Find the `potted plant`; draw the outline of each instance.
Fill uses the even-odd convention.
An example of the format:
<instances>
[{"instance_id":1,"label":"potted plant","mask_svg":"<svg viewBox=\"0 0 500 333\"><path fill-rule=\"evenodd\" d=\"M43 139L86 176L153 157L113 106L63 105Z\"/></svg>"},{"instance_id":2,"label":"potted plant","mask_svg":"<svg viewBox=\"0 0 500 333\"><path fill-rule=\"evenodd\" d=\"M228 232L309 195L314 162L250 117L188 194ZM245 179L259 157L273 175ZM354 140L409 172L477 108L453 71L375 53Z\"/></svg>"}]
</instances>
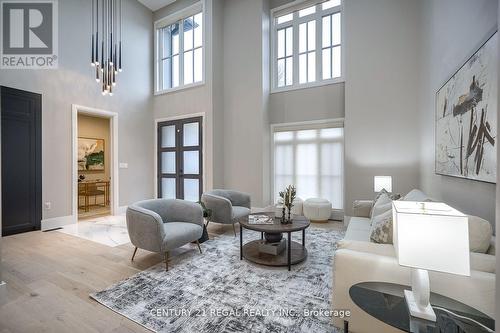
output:
<instances>
[{"instance_id":1,"label":"potted plant","mask_svg":"<svg viewBox=\"0 0 500 333\"><path fill-rule=\"evenodd\" d=\"M292 223L291 218L291 210L293 206L293 201L295 200L296 196L296 187L292 185L290 185L283 191L279 192L279 195L283 202L284 208L283 206L282 219L282 223L285 224ZM285 219L285 206L288 211L288 219Z\"/></svg>"}]
</instances>

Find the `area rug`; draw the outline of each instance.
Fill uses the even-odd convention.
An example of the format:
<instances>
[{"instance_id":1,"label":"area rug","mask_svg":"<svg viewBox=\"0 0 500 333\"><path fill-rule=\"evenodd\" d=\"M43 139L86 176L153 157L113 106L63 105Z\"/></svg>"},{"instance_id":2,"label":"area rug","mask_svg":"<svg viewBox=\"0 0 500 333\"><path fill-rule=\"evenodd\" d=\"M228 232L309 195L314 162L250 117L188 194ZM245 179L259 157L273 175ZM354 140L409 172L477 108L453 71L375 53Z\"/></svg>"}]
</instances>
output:
<instances>
[{"instance_id":1,"label":"area rug","mask_svg":"<svg viewBox=\"0 0 500 333\"><path fill-rule=\"evenodd\" d=\"M286 267L276 268L255 265L239 258L239 239L225 234L202 244L203 254L199 254L195 247L172 260L169 265L170 270L166 273L164 263L159 264L99 292L89 295L94 299L105 306L155 332L177 332L181 333L204 332L295 332L307 332L324 333L338 332L331 324L332 261L337 242L344 237L344 232L332 231L310 227L306 232L306 246L308 250L308 257L306 261L292 267L292 272L288 271ZM245 230L245 242L261 236L259 233ZM296 233L292 238L300 243L301 233Z\"/></svg>"}]
</instances>

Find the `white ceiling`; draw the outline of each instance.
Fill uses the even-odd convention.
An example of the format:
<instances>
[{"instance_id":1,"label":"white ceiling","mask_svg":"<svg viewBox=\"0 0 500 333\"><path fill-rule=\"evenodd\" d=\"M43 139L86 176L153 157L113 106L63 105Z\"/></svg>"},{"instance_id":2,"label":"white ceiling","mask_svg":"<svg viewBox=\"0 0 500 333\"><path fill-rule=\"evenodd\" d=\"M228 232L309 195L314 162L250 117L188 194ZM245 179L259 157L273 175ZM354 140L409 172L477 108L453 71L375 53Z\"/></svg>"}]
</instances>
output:
<instances>
[{"instance_id":1,"label":"white ceiling","mask_svg":"<svg viewBox=\"0 0 500 333\"><path fill-rule=\"evenodd\" d=\"M153 11L155 11L163 7L176 1L177 0L137 0L141 3Z\"/></svg>"}]
</instances>

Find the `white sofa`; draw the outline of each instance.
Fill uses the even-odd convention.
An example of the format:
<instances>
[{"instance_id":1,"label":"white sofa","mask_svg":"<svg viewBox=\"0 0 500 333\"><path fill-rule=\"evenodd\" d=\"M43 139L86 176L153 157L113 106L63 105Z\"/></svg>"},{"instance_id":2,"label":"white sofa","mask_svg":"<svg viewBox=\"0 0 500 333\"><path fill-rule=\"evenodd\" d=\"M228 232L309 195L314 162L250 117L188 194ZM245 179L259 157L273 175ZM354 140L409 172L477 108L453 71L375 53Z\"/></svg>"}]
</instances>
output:
<instances>
[{"instance_id":1,"label":"white sofa","mask_svg":"<svg viewBox=\"0 0 500 333\"><path fill-rule=\"evenodd\" d=\"M349 287L360 282L373 281L387 282L405 285L410 285L410 269L398 264L393 245L389 244L378 244L370 242L370 213L374 201L354 201L353 207L355 216L350 218L345 237L338 245L334 258L332 308L350 310L352 316L343 319L334 318L335 326L342 328L346 319L349 323L349 332L361 333L368 332L402 332L372 317L353 303L349 295ZM471 276L467 277L429 271L431 289L432 291L455 299L473 307L494 318L495 306L495 255L494 240L493 238L487 253L471 253ZM424 201L429 198L422 192L418 190L414 190L405 196L405 200L412 201Z\"/></svg>"}]
</instances>

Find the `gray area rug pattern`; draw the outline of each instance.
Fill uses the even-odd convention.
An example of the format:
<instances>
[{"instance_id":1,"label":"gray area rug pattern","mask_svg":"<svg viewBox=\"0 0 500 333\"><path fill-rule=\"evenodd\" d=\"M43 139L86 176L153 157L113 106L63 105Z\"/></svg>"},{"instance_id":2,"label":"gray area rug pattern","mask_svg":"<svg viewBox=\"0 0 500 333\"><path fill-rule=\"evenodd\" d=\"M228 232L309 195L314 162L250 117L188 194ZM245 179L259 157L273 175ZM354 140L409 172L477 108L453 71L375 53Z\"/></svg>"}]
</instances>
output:
<instances>
[{"instance_id":1,"label":"gray area rug pattern","mask_svg":"<svg viewBox=\"0 0 500 333\"><path fill-rule=\"evenodd\" d=\"M331 324L332 318L316 313L312 315L305 313L303 309L321 311L331 310L332 269L333 255L338 241L344 237L344 232L330 231L310 227L306 232L306 246L308 250L308 257L306 261L293 267L291 273L285 268L272 268L255 265L239 258L239 237L223 235L202 244L203 254L199 254L198 250L193 246L185 253L174 258L169 265L170 270L166 272L163 263L154 266L104 290L90 295L94 299L107 307L155 332L287 332L338 332ZM245 242L260 237L259 233L245 230L244 235ZM300 242L302 233L294 233L292 239Z\"/></svg>"}]
</instances>

